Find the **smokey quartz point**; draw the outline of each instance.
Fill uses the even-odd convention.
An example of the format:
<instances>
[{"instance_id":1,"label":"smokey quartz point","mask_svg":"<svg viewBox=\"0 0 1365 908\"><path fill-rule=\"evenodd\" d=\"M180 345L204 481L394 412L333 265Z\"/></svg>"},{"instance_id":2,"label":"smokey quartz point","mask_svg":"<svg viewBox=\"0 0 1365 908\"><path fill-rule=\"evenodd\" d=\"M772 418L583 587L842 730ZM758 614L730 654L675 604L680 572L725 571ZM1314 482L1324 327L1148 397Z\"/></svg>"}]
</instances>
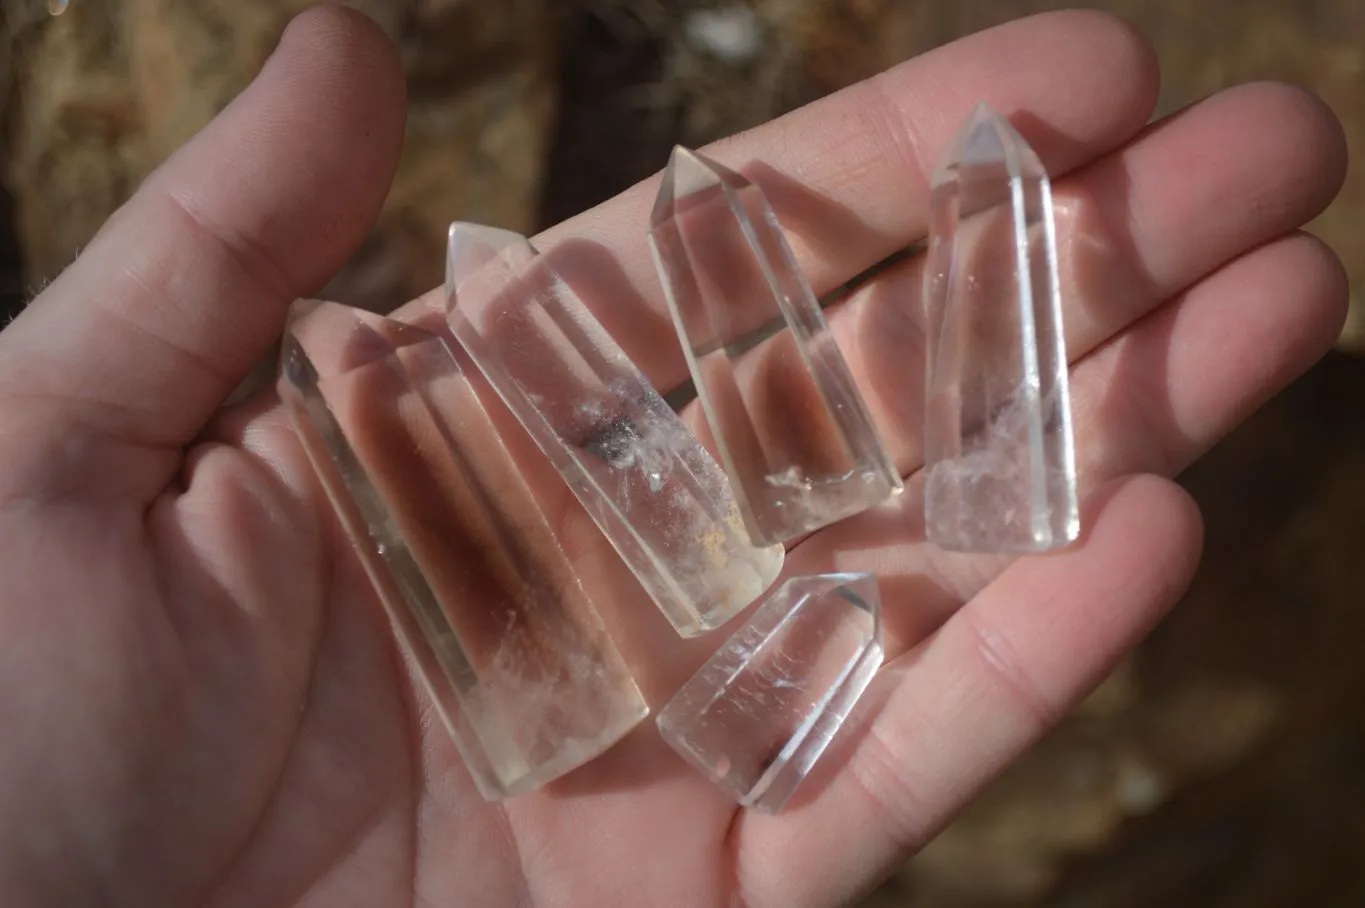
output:
<instances>
[{"instance_id":1,"label":"smokey quartz point","mask_svg":"<svg viewBox=\"0 0 1365 908\"><path fill-rule=\"evenodd\" d=\"M871 574L832 574L792 578L779 588L658 713L656 722L664 740L677 752L741 804L767 812L779 811L822 755L879 668L883 656L877 581Z\"/></svg>"},{"instance_id":2,"label":"smokey quartz point","mask_svg":"<svg viewBox=\"0 0 1365 908\"><path fill-rule=\"evenodd\" d=\"M1057 259L1057 242L1049 179L1037 155L1006 119L984 104L975 110L933 175L928 264L926 275L927 361L925 518L927 538L944 549L973 552L1038 552L1065 546L1079 536L1076 468Z\"/></svg>"},{"instance_id":3,"label":"smokey quartz point","mask_svg":"<svg viewBox=\"0 0 1365 908\"><path fill-rule=\"evenodd\" d=\"M651 219L650 241L670 309L706 419L697 431L727 469L753 539L762 544L787 541L879 504L902 487L811 288L800 271L767 198L752 181L695 152L676 147L666 170Z\"/></svg>"},{"instance_id":4,"label":"smokey quartz point","mask_svg":"<svg viewBox=\"0 0 1365 908\"><path fill-rule=\"evenodd\" d=\"M751 540L723 470L587 309L575 292L525 238L515 233L459 222L450 227L447 270L447 306L452 332L517 419L559 470L583 506L680 635L693 636L722 625L764 592L778 575L785 555L781 545L757 546Z\"/></svg>"},{"instance_id":5,"label":"smokey quartz point","mask_svg":"<svg viewBox=\"0 0 1365 908\"><path fill-rule=\"evenodd\" d=\"M298 303L285 332L278 389L305 449L396 630L484 798L492 800L529 791L577 767L608 748L644 718L649 710L568 556L566 542L582 550L584 539L566 540L563 500L573 501L553 470L528 458L541 456L507 416L456 359L444 337L370 313L334 304ZM555 508L555 521L547 517L545 501Z\"/></svg>"}]
</instances>

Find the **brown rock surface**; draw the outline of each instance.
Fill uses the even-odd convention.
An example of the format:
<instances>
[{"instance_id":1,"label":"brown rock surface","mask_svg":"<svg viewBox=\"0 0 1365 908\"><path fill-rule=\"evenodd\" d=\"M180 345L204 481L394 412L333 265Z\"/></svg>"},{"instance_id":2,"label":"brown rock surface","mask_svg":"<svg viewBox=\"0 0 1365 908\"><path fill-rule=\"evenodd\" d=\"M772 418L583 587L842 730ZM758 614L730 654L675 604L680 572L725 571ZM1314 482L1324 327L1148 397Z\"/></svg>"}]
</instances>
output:
<instances>
[{"instance_id":1,"label":"brown rock surface","mask_svg":"<svg viewBox=\"0 0 1365 908\"><path fill-rule=\"evenodd\" d=\"M408 79L409 113L404 152L390 197L371 241L349 274L339 275L338 288L354 282L354 289L387 288L362 301L379 307L398 303L440 284L443 279L446 229L452 220L475 221L527 233L535 228L543 170L556 111L555 22L549 0L500 0L494 4L463 0L415 0L401 27L401 41ZM364 263L380 263L367 273Z\"/></svg>"},{"instance_id":2,"label":"brown rock surface","mask_svg":"<svg viewBox=\"0 0 1365 908\"><path fill-rule=\"evenodd\" d=\"M93 234L96 227L130 194L140 178L143 150L138 138L142 116L129 75L129 62L116 19L105 15L35 18L24 23L11 40L12 63L5 106L5 182L15 196L15 221L29 284L36 285L60 271Z\"/></svg>"}]
</instances>

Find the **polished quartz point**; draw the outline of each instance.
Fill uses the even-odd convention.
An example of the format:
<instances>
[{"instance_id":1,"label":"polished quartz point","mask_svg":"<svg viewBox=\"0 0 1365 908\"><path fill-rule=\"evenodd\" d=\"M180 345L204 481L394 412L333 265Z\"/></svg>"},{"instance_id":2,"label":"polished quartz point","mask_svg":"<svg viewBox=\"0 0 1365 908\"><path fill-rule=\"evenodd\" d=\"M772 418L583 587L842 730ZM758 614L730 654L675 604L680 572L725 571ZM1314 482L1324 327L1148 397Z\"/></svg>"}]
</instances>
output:
<instances>
[{"instance_id":1,"label":"polished quartz point","mask_svg":"<svg viewBox=\"0 0 1365 908\"><path fill-rule=\"evenodd\" d=\"M1037 155L1007 121L984 104L976 109L933 176L929 246L926 278L927 332L926 471L925 512L927 537L944 549L976 552L1036 552L1064 546L1079 536L1076 470L1057 259L1057 245L1049 179Z\"/></svg>"},{"instance_id":2,"label":"polished quartz point","mask_svg":"<svg viewBox=\"0 0 1365 908\"><path fill-rule=\"evenodd\" d=\"M651 218L650 241L672 315L706 419L698 434L713 447L729 474L753 537L761 543L784 542L874 506L902 488L900 477L890 461L813 292L801 272L764 193L747 178L681 146L672 153Z\"/></svg>"},{"instance_id":3,"label":"polished quartz point","mask_svg":"<svg viewBox=\"0 0 1365 908\"><path fill-rule=\"evenodd\" d=\"M785 555L781 546L758 547L752 543L724 472L544 257L520 234L459 222L450 228L447 268L448 315L453 333L509 408L564 477L583 506L678 632L687 637L721 626L760 595L778 575Z\"/></svg>"},{"instance_id":4,"label":"polished quartz point","mask_svg":"<svg viewBox=\"0 0 1365 908\"><path fill-rule=\"evenodd\" d=\"M541 471L525 459L526 450L543 459L528 440L504 436L485 402L443 337L369 313L334 304L296 303L283 343L280 391L301 440L405 647L452 734L480 792L490 800L528 791L580 765L612 745L648 714L647 706L566 555L564 541L539 503L555 490L542 482L547 475L563 486L547 463Z\"/></svg>"},{"instance_id":5,"label":"polished quartz point","mask_svg":"<svg viewBox=\"0 0 1365 908\"><path fill-rule=\"evenodd\" d=\"M825 750L882 663L880 600L875 576L860 573L796 577L783 584L658 713L657 726L668 744L740 803L767 812L779 811Z\"/></svg>"}]
</instances>

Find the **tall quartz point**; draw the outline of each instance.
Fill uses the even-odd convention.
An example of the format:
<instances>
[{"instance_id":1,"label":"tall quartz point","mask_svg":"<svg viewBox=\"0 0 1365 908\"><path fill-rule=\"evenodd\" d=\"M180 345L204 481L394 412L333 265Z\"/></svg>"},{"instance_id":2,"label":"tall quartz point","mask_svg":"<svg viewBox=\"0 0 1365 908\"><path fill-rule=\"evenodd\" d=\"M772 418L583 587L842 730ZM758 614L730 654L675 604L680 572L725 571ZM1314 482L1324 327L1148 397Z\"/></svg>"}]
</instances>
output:
<instances>
[{"instance_id":1,"label":"tall quartz point","mask_svg":"<svg viewBox=\"0 0 1365 908\"><path fill-rule=\"evenodd\" d=\"M969 552L1037 552L1065 546L1079 536L1076 470L1058 270L1057 245L1049 178L1036 154L1006 120L984 104L975 110L933 176L928 263L926 278L927 332L926 470L925 511L927 537L942 548Z\"/></svg>"},{"instance_id":2,"label":"tall quartz point","mask_svg":"<svg viewBox=\"0 0 1365 908\"><path fill-rule=\"evenodd\" d=\"M599 755L643 719L649 710L570 562L556 522L549 521L541 501L572 498L547 463L539 470L526 454L544 459L529 442L504 431L516 422L494 413L442 337L389 319L335 304L297 303L284 337L279 389L301 441L404 645L482 794L491 800L528 791Z\"/></svg>"},{"instance_id":3,"label":"tall quartz point","mask_svg":"<svg viewBox=\"0 0 1365 908\"><path fill-rule=\"evenodd\" d=\"M677 752L741 804L767 812L779 811L822 755L882 663L880 600L875 577L869 574L830 574L793 578L780 587L659 712L656 721L663 738Z\"/></svg>"},{"instance_id":4,"label":"tall quartz point","mask_svg":"<svg viewBox=\"0 0 1365 908\"><path fill-rule=\"evenodd\" d=\"M770 205L760 189L743 176L681 146L672 153L651 218L650 241L672 315L707 422L699 434L712 445L730 476L753 539L765 544L789 540L881 503L902 487L811 288L800 271Z\"/></svg>"},{"instance_id":5,"label":"tall quartz point","mask_svg":"<svg viewBox=\"0 0 1365 908\"><path fill-rule=\"evenodd\" d=\"M448 315L452 332L508 407L564 477L583 506L678 632L689 637L721 626L760 595L778 575L785 555L781 546L756 547L751 541L724 472L544 257L519 234L459 222L450 228L447 271Z\"/></svg>"}]
</instances>

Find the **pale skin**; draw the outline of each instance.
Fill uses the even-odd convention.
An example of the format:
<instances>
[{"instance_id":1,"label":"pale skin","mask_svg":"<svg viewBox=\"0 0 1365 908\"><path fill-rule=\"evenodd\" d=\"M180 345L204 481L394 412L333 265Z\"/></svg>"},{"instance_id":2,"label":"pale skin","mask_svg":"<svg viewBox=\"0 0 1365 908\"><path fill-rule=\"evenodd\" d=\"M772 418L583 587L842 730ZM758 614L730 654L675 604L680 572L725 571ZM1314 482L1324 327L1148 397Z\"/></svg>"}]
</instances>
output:
<instances>
[{"instance_id":1,"label":"pale skin","mask_svg":"<svg viewBox=\"0 0 1365 908\"><path fill-rule=\"evenodd\" d=\"M273 397L221 411L219 405L280 332L287 304L318 289L363 238L389 185L400 148L404 99L396 52L378 30L349 11L321 9L295 22L257 83L144 184L67 270L0 337L0 901L7 905L295 905L775 906L843 904L891 872L1097 683L1175 602L1197 564L1202 531L1197 508L1169 479L1327 351L1345 314L1345 281L1332 253L1297 229L1331 201L1344 174L1345 146L1331 113L1307 94L1275 84L1234 88L1147 129L1158 86L1152 54L1128 27L1097 13L1064 13L1024 20L953 44L709 150L732 167L761 164L805 186L841 215L837 231L817 216L791 230L800 261L818 290L828 290L924 234L927 171L978 99L1009 116L1038 148L1078 239L1063 252L1074 283L1067 315L1086 532L1067 552L1012 561L944 556L922 542L917 515L918 411L896 392L908 340L881 325L881 305L914 289L914 267L894 271L831 317L909 489L896 503L811 536L789 553L790 571L869 568L882 575L889 659L873 690L875 708L832 768L777 817L742 812L663 747L648 723L601 759L542 791L494 806L481 800L408 669ZM651 180L540 237L544 247L584 238L609 251L644 306L664 311L642 232L657 183ZM650 651L656 705L716 641L680 647L664 631L633 649ZM685 377L676 351L638 343L630 350L663 389Z\"/></svg>"}]
</instances>

